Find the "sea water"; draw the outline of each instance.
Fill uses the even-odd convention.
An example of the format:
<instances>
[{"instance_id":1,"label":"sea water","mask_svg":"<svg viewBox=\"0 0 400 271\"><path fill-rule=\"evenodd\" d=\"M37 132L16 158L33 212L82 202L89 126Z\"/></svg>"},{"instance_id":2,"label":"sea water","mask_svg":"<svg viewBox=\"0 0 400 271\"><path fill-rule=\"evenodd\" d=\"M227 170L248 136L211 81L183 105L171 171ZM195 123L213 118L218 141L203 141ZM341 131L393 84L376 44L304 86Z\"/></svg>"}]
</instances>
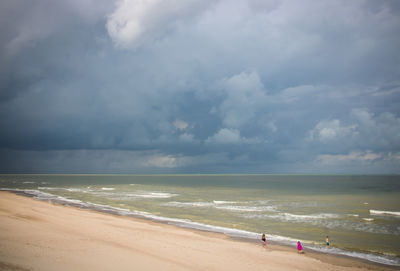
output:
<instances>
[{"instance_id":1,"label":"sea water","mask_svg":"<svg viewBox=\"0 0 400 271\"><path fill-rule=\"evenodd\" d=\"M230 236L246 238L253 240L259 239L262 233L266 233L268 240L295 247L296 242L300 240L306 248L327 253L347 255L385 264L400 266L400 176L293 175L0 175L0 188L40 199L127 216L141 217L185 227L224 233ZM331 245L328 249L324 243L326 235L330 237Z\"/></svg>"}]
</instances>

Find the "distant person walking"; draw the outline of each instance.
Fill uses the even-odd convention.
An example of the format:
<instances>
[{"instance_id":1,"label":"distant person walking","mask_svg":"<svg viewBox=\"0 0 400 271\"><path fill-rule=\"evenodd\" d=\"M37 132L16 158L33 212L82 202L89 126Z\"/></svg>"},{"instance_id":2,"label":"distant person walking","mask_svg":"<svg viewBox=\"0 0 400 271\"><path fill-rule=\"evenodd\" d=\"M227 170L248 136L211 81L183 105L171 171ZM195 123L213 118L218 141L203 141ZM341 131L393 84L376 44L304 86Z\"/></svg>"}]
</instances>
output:
<instances>
[{"instance_id":1,"label":"distant person walking","mask_svg":"<svg viewBox=\"0 0 400 271\"><path fill-rule=\"evenodd\" d=\"M263 244L263 246L266 246L266 238L265 234L262 234L261 240Z\"/></svg>"},{"instance_id":2,"label":"distant person walking","mask_svg":"<svg viewBox=\"0 0 400 271\"><path fill-rule=\"evenodd\" d=\"M299 254L302 254L303 252L303 248L299 240L297 243L297 250Z\"/></svg>"},{"instance_id":3,"label":"distant person walking","mask_svg":"<svg viewBox=\"0 0 400 271\"><path fill-rule=\"evenodd\" d=\"M329 238L330 237L326 236L326 247L328 248L330 245Z\"/></svg>"}]
</instances>

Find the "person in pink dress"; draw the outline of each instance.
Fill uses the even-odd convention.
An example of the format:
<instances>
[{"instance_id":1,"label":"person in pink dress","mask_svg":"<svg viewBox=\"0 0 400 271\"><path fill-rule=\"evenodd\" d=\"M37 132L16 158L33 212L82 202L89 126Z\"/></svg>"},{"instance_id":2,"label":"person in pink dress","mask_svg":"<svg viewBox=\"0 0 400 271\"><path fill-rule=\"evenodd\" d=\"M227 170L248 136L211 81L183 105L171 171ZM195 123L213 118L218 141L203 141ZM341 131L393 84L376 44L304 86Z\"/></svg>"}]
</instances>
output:
<instances>
[{"instance_id":1,"label":"person in pink dress","mask_svg":"<svg viewBox=\"0 0 400 271\"><path fill-rule=\"evenodd\" d=\"M299 240L297 243L297 249L298 253L303 253L303 248Z\"/></svg>"}]
</instances>

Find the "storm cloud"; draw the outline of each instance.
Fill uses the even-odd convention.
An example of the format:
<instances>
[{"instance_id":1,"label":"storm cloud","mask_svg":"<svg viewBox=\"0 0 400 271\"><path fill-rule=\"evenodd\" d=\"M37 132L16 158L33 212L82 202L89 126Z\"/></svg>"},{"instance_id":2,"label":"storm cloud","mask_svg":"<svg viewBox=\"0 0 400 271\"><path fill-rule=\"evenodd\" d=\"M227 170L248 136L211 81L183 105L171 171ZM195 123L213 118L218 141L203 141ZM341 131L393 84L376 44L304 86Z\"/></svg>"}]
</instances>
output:
<instances>
[{"instance_id":1,"label":"storm cloud","mask_svg":"<svg viewBox=\"0 0 400 271\"><path fill-rule=\"evenodd\" d=\"M61 1L39 0L5 0L0 5L0 172L9 173L245 173L400 173L400 25L400 6L398 1L315 1L255 0L245 1L211 0L204 1L72 0Z\"/></svg>"}]
</instances>

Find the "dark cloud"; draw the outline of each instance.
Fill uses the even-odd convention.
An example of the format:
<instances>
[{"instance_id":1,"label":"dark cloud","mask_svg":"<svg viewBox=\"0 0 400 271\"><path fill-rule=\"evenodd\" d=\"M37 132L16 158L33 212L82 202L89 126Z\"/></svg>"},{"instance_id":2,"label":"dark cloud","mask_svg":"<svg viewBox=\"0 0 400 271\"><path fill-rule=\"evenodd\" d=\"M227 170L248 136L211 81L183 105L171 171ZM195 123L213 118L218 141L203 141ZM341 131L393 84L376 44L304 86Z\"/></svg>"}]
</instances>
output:
<instances>
[{"instance_id":1,"label":"dark cloud","mask_svg":"<svg viewBox=\"0 0 400 271\"><path fill-rule=\"evenodd\" d=\"M400 90L399 47L400 11L396 1L247 1L174 1L167 4L162 1L69 1L57 2L45 0L27 1L2 1L0 11L0 172L170 172L326 172L383 173L400 171Z\"/></svg>"}]
</instances>

